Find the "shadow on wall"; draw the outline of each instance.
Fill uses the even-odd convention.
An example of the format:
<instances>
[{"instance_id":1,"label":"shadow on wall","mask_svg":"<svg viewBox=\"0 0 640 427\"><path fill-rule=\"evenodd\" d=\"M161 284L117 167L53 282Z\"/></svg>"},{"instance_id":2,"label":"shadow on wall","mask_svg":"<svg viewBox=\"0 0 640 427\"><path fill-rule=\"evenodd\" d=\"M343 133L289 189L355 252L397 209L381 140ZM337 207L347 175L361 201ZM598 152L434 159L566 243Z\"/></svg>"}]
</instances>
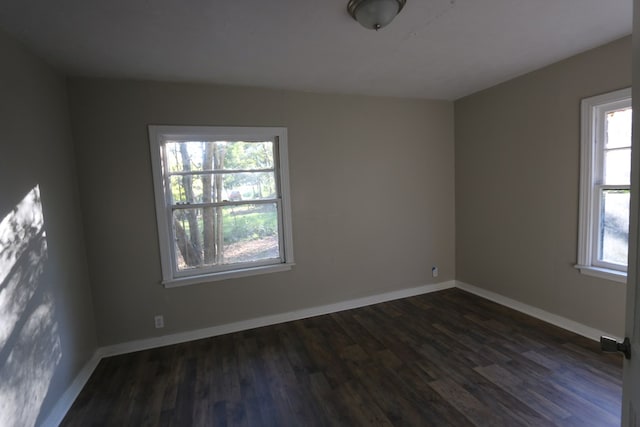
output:
<instances>
[{"instance_id":1,"label":"shadow on wall","mask_svg":"<svg viewBox=\"0 0 640 427\"><path fill-rule=\"evenodd\" d=\"M47 242L39 186L35 186L0 222L0 426L31 426L35 424L56 368L62 356L60 337L55 319L53 295L41 278L47 261Z\"/></svg>"}]
</instances>

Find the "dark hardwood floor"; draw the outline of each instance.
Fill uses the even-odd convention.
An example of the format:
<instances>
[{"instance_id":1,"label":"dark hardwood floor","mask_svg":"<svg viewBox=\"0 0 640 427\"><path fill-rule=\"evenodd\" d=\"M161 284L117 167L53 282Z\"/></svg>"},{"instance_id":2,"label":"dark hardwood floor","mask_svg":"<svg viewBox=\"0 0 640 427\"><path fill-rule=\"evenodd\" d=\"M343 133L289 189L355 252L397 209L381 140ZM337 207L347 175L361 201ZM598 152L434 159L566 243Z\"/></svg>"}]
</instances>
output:
<instances>
[{"instance_id":1,"label":"dark hardwood floor","mask_svg":"<svg viewBox=\"0 0 640 427\"><path fill-rule=\"evenodd\" d=\"M161 348L103 359L61 425L66 426L157 426L469 426L620 426L622 360L619 355L600 354L597 343L457 289L452 289L357 309Z\"/></svg>"}]
</instances>

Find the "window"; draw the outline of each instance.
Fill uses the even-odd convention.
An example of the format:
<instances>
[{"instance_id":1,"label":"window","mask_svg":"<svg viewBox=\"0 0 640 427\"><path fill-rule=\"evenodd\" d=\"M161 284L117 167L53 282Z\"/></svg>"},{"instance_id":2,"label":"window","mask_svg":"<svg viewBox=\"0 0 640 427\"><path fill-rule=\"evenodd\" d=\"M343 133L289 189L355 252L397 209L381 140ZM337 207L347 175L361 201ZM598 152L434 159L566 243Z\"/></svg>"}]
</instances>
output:
<instances>
[{"instance_id":1,"label":"window","mask_svg":"<svg viewBox=\"0 0 640 427\"><path fill-rule=\"evenodd\" d=\"M582 133L581 138L581 182L578 262L576 266L583 273L621 282L626 282L628 247L631 151L631 130L632 114L630 89L624 89L602 95L583 99L581 106Z\"/></svg>"},{"instance_id":2,"label":"window","mask_svg":"<svg viewBox=\"0 0 640 427\"><path fill-rule=\"evenodd\" d=\"M149 126L149 132L163 280L164 287L171 287L263 273L288 270L293 264L290 205L288 187L287 128Z\"/></svg>"}]
</instances>

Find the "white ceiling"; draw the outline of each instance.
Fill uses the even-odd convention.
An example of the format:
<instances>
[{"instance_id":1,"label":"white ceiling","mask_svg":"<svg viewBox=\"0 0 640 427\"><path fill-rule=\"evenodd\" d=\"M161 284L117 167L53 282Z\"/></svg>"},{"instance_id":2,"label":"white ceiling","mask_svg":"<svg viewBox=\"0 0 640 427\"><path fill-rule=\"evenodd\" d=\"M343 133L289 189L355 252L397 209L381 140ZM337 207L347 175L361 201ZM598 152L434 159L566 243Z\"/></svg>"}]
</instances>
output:
<instances>
[{"instance_id":1,"label":"white ceiling","mask_svg":"<svg viewBox=\"0 0 640 427\"><path fill-rule=\"evenodd\" d=\"M69 74L161 80L207 82L300 90L453 100L631 33L632 25L632 0L409 0L401 13L389 26L378 32L363 29L346 12L346 0L0 0L0 27L29 46L42 57Z\"/></svg>"}]
</instances>

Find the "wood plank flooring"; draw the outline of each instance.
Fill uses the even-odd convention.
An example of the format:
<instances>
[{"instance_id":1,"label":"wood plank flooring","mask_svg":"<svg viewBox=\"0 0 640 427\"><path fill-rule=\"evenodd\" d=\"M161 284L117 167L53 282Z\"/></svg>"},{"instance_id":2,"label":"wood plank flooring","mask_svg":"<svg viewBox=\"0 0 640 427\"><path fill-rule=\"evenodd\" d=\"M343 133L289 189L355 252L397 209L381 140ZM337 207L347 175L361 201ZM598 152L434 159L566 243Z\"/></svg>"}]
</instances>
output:
<instances>
[{"instance_id":1,"label":"wood plank flooring","mask_svg":"<svg viewBox=\"0 0 640 427\"><path fill-rule=\"evenodd\" d=\"M109 358L102 360L61 425L66 426L474 426L620 426L622 359L620 355L600 354L597 343L457 289L452 289L348 311Z\"/></svg>"}]
</instances>

